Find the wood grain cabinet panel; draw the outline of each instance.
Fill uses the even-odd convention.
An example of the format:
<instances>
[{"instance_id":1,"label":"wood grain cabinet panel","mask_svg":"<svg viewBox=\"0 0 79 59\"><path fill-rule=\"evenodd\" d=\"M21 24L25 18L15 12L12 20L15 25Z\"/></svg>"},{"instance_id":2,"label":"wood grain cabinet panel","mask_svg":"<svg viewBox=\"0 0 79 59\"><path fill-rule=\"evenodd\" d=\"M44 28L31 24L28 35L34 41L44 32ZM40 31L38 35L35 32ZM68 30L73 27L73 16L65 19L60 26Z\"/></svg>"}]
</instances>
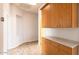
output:
<instances>
[{"instance_id":1,"label":"wood grain cabinet panel","mask_svg":"<svg viewBox=\"0 0 79 59\"><path fill-rule=\"evenodd\" d=\"M52 28L74 28L78 27L78 17L77 19L78 13L78 4L70 3L49 3L47 4L43 7L41 8L42 14L42 27L44 27L47 28L45 27Z\"/></svg>"},{"instance_id":2,"label":"wood grain cabinet panel","mask_svg":"<svg viewBox=\"0 0 79 59\"><path fill-rule=\"evenodd\" d=\"M72 48L65 46L60 44L59 49L59 54L63 55L67 55L65 54L70 55L72 54Z\"/></svg>"},{"instance_id":3,"label":"wood grain cabinet panel","mask_svg":"<svg viewBox=\"0 0 79 59\"><path fill-rule=\"evenodd\" d=\"M41 47L42 50L42 54L49 55L77 55L78 53L78 47L76 47L72 48L58 43L45 38L43 38L41 39L41 43L42 49Z\"/></svg>"},{"instance_id":4,"label":"wood grain cabinet panel","mask_svg":"<svg viewBox=\"0 0 79 59\"><path fill-rule=\"evenodd\" d=\"M50 4L51 6L50 10L51 9L50 13L51 11L51 26L49 27L54 27L54 26L58 28L60 28L58 27L62 28L66 27L65 28L67 27L71 27L72 25L71 26L72 19L71 21L72 17L72 4L63 4L59 3L61 4ZM53 24L54 22L55 20L55 24Z\"/></svg>"},{"instance_id":5,"label":"wood grain cabinet panel","mask_svg":"<svg viewBox=\"0 0 79 59\"><path fill-rule=\"evenodd\" d=\"M42 27L49 27L50 25L50 20L51 22L50 17L50 5L48 5L41 11L42 13L41 12L42 16L42 20L43 18L42 23ZM48 20L49 20L49 21L48 22Z\"/></svg>"},{"instance_id":6,"label":"wood grain cabinet panel","mask_svg":"<svg viewBox=\"0 0 79 59\"><path fill-rule=\"evenodd\" d=\"M53 44L50 40L42 38L42 46L41 44L42 48L42 54L53 55L57 55L58 51L57 46L58 48L58 43L53 42Z\"/></svg>"}]
</instances>

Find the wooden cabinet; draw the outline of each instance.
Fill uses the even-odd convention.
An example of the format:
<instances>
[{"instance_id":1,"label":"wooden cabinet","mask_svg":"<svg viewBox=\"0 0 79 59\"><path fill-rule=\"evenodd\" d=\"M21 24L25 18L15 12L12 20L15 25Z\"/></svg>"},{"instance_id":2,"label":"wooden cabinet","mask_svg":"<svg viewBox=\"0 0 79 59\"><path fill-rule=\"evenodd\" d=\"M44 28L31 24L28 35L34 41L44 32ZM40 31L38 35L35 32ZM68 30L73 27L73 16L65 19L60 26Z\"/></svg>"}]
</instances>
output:
<instances>
[{"instance_id":1,"label":"wooden cabinet","mask_svg":"<svg viewBox=\"0 0 79 59\"><path fill-rule=\"evenodd\" d=\"M65 28L69 27L68 28L72 26L71 23L72 25L71 21L72 22L71 18L72 20L72 4L51 4L51 9L50 7L51 11L50 10L51 14L51 26L49 27L56 27L60 28L58 27L62 28L65 27Z\"/></svg>"},{"instance_id":2,"label":"wooden cabinet","mask_svg":"<svg viewBox=\"0 0 79 59\"><path fill-rule=\"evenodd\" d=\"M50 39L43 38L41 39L41 43L42 49L41 47L42 51L42 54L51 55L77 55L78 53L78 47L71 48L67 46L60 44L54 41L48 40Z\"/></svg>"},{"instance_id":3,"label":"wooden cabinet","mask_svg":"<svg viewBox=\"0 0 79 59\"><path fill-rule=\"evenodd\" d=\"M78 53L78 47L72 48L65 46L60 44L59 47L59 54L62 55L77 55Z\"/></svg>"},{"instance_id":4,"label":"wooden cabinet","mask_svg":"<svg viewBox=\"0 0 79 59\"><path fill-rule=\"evenodd\" d=\"M42 23L44 27L49 27L50 25L50 20L51 22L50 17L50 5L47 5L42 11L42 20L43 18ZM48 20L49 20L49 21L48 22Z\"/></svg>"},{"instance_id":5,"label":"wooden cabinet","mask_svg":"<svg viewBox=\"0 0 79 59\"><path fill-rule=\"evenodd\" d=\"M45 54L50 55L55 54L55 56L58 52L58 48L57 50L58 44L54 42L51 42L50 40L42 38L41 44L42 48L42 54Z\"/></svg>"},{"instance_id":6,"label":"wooden cabinet","mask_svg":"<svg viewBox=\"0 0 79 59\"><path fill-rule=\"evenodd\" d=\"M45 5L41 8L41 14L42 12L41 16L42 14L42 27L49 28L74 28L78 27L78 20L77 15L78 17L78 10L77 12L78 8L78 4L68 3L49 3Z\"/></svg>"}]
</instances>

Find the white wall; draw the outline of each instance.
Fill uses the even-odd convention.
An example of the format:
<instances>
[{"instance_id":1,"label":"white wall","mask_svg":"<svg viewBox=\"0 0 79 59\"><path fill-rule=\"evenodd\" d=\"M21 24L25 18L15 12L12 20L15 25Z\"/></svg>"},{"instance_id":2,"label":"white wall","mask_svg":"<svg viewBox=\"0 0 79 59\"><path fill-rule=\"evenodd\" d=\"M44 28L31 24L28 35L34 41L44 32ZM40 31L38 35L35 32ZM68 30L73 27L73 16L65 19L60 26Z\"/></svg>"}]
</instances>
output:
<instances>
[{"instance_id":1,"label":"white wall","mask_svg":"<svg viewBox=\"0 0 79 59\"><path fill-rule=\"evenodd\" d=\"M42 32L43 30L42 34L45 38L45 36L50 36L59 37L71 40L78 41L79 41L79 28L73 28L75 29L69 28L42 28Z\"/></svg>"},{"instance_id":2,"label":"white wall","mask_svg":"<svg viewBox=\"0 0 79 59\"><path fill-rule=\"evenodd\" d=\"M38 34L37 28L38 18L37 20L37 15L29 12L27 12L16 7L12 5L11 5L10 9L11 7L11 17L10 26L10 30L11 34L10 35L10 39L8 41L8 49L14 48L19 45L25 42L33 41L38 39L37 33Z\"/></svg>"},{"instance_id":3,"label":"white wall","mask_svg":"<svg viewBox=\"0 0 79 59\"><path fill-rule=\"evenodd\" d=\"M0 20L0 55L2 51L3 53L3 22L1 22L1 18ZM2 17L3 14L2 11L3 13L2 8L2 4L0 4L0 18Z\"/></svg>"},{"instance_id":4,"label":"white wall","mask_svg":"<svg viewBox=\"0 0 79 59\"><path fill-rule=\"evenodd\" d=\"M19 12L18 10L16 16L17 14L16 19L17 28L16 26L17 33L17 39L22 40L19 42L23 42L21 41L26 42L37 40L37 34L36 36L37 32L37 29L36 31L37 27L36 24L37 26L37 21L36 14L28 13L30 12L25 12L21 10Z\"/></svg>"}]
</instances>

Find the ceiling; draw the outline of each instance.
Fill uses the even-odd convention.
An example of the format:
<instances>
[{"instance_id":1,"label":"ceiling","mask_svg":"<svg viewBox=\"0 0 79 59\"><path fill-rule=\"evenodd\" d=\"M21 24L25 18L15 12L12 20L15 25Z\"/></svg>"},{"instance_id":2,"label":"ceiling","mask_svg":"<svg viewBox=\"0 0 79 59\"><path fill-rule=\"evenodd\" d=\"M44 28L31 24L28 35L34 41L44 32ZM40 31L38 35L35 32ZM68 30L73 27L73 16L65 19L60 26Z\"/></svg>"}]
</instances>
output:
<instances>
[{"instance_id":1,"label":"ceiling","mask_svg":"<svg viewBox=\"0 0 79 59\"><path fill-rule=\"evenodd\" d=\"M18 6L17 7L29 12L34 13L38 13L38 10L42 4L43 3L38 3L35 5L31 5L27 3L13 3L12 5Z\"/></svg>"}]
</instances>

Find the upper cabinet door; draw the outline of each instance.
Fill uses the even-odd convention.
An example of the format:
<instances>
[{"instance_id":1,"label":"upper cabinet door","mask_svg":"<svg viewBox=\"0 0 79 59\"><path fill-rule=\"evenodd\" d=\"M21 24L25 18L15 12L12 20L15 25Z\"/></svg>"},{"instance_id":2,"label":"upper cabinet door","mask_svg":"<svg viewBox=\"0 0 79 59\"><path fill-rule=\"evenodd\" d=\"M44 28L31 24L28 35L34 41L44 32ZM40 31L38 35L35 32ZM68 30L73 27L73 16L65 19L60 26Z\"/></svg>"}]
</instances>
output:
<instances>
[{"instance_id":1,"label":"upper cabinet door","mask_svg":"<svg viewBox=\"0 0 79 59\"><path fill-rule=\"evenodd\" d=\"M46 5L41 9L42 11L42 27L43 27L47 28L45 27L50 28L77 28L78 26L78 22L77 24L78 21L77 16L78 16L77 12L78 13L77 9L78 9L77 5L78 6L77 4L69 3L50 3Z\"/></svg>"},{"instance_id":2,"label":"upper cabinet door","mask_svg":"<svg viewBox=\"0 0 79 59\"><path fill-rule=\"evenodd\" d=\"M41 10L42 14L41 12L42 16L42 27L50 27L51 26L50 23L50 19L51 21L50 16L50 5L48 4L47 3L46 7L45 7Z\"/></svg>"},{"instance_id":3,"label":"upper cabinet door","mask_svg":"<svg viewBox=\"0 0 79 59\"><path fill-rule=\"evenodd\" d=\"M65 4L60 3L58 4L51 4L51 27L62 28L71 28L72 26L72 4L69 4L65 3L67 4L63 3Z\"/></svg>"}]
</instances>

